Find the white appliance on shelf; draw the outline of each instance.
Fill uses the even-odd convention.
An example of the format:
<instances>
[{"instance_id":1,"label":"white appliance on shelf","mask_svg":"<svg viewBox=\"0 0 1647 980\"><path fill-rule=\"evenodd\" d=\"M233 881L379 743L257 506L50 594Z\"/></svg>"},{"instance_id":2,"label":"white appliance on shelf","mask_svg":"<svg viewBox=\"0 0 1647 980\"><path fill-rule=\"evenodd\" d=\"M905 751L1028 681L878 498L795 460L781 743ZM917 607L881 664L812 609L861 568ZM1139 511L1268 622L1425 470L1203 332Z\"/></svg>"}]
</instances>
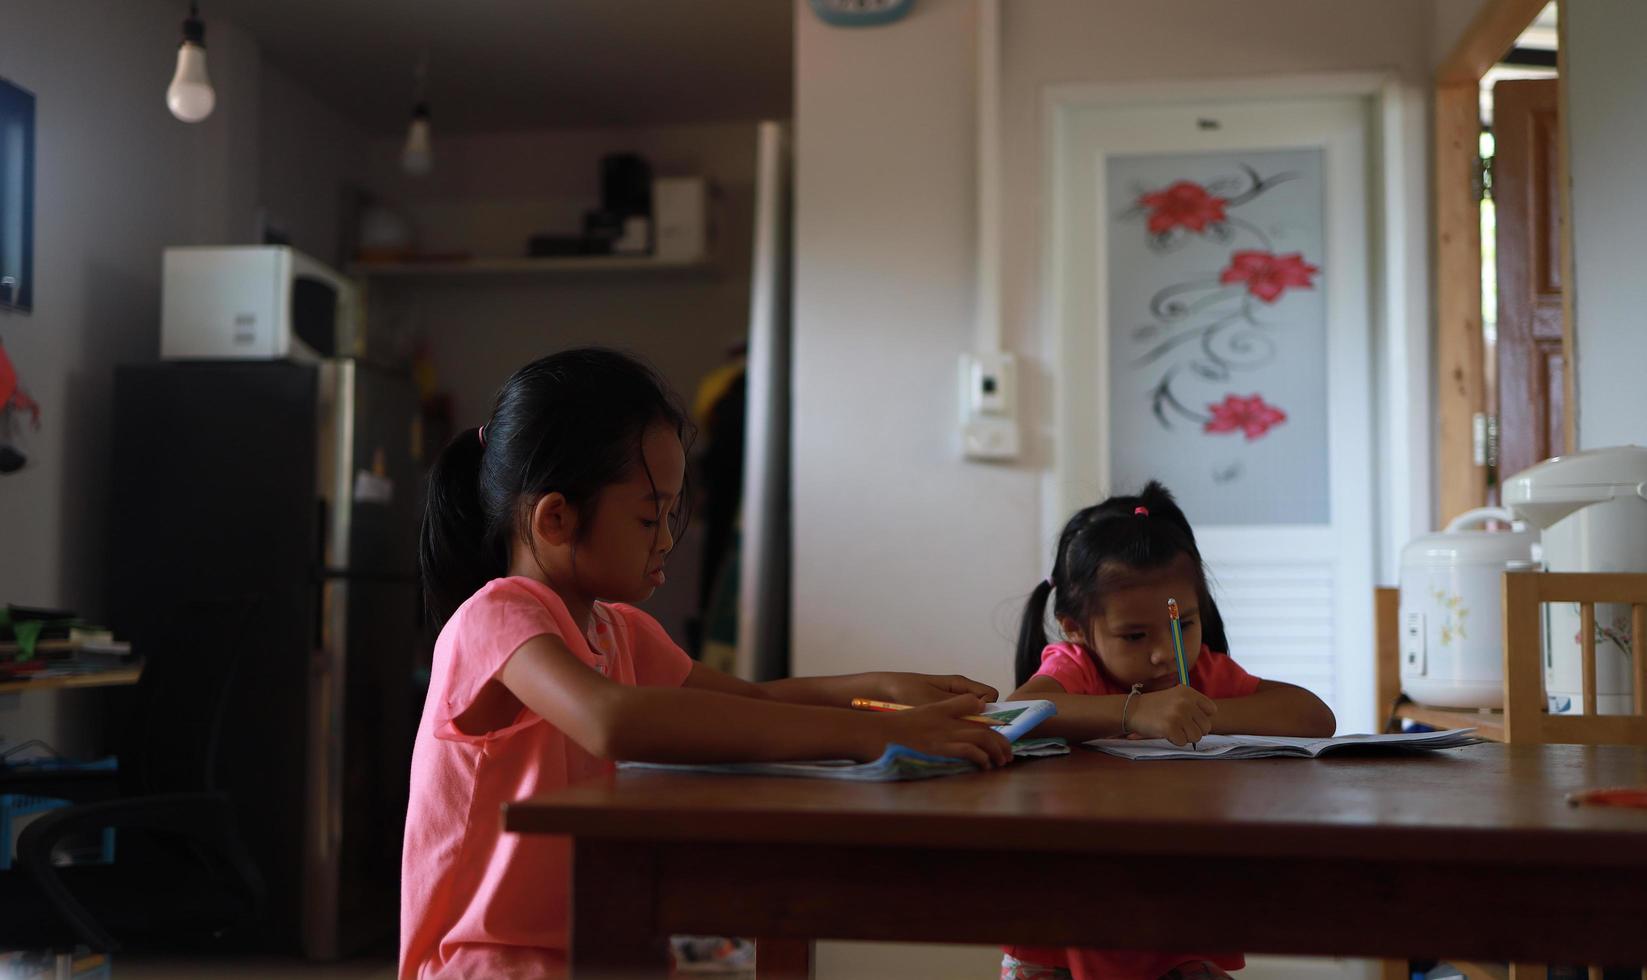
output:
<instances>
[{"instance_id":1,"label":"white appliance on shelf","mask_svg":"<svg viewBox=\"0 0 1647 980\"><path fill-rule=\"evenodd\" d=\"M1501 508L1481 508L1459 515L1440 532L1414 539L1402 549L1400 576L1401 679L1403 692L1421 704L1465 708L1502 708L1503 695L1502 636L1502 574L1507 570L1534 570L1532 550L1538 535L1523 523L1513 522L1512 512ZM1510 526L1509 530L1488 530L1483 526L1494 519Z\"/></svg>"},{"instance_id":2,"label":"white appliance on shelf","mask_svg":"<svg viewBox=\"0 0 1647 980\"><path fill-rule=\"evenodd\" d=\"M316 361L337 356L361 356L356 289L344 275L287 246L193 246L166 248L163 256L161 354L163 359L232 359Z\"/></svg>"},{"instance_id":3,"label":"white appliance on shelf","mask_svg":"<svg viewBox=\"0 0 1647 980\"><path fill-rule=\"evenodd\" d=\"M1502 501L1520 517L1542 529L1543 560L1550 572L1647 572L1647 447L1621 446L1579 452L1549 459L1507 479ZM1631 664L1631 611L1629 605L1595 604L1597 714L1628 714L1634 709ZM1554 603L1547 606L1545 619L1546 687L1551 713L1582 713L1580 611L1578 603Z\"/></svg>"}]
</instances>

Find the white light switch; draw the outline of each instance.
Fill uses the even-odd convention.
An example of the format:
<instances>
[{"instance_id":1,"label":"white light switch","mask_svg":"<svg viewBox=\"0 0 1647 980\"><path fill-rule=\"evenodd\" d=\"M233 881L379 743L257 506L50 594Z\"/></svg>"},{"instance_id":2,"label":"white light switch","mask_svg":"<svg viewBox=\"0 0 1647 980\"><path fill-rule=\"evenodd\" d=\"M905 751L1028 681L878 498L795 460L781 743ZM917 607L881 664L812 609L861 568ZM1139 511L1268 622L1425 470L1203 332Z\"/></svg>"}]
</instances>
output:
<instances>
[{"instance_id":1,"label":"white light switch","mask_svg":"<svg viewBox=\"0 0 1647 980\"><path fill-rule=\"evenodd\" d=\"M1016 459L1019 453L1019 433L1015 413L1015 360L1012 354L1000 352L963 354L960 363L960 416L963 452L967 458L996 461Z\"/></svg>"}]
</instances>

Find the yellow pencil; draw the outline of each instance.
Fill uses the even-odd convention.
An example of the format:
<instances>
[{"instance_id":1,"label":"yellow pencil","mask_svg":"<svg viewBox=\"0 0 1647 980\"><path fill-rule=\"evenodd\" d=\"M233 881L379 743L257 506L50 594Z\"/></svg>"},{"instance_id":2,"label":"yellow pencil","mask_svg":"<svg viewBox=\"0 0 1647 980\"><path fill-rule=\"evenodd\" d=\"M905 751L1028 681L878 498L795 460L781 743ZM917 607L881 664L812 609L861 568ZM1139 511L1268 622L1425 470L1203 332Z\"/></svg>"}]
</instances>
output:
<instances>
[{"instance_id":1,"label":"yellow pencil","mask_svg":"<svg viewBox=\"0 0 1647 980\"><path fill-rule=\"evenodd\" d=\"M850 703L851 707L856 709L886 712L908 710L914 706L861 698L853 698ZM1009 724L1009 720L980 715L961 716L963 720L996 727L1003 727Z\"/></svg>"}]
</instances>

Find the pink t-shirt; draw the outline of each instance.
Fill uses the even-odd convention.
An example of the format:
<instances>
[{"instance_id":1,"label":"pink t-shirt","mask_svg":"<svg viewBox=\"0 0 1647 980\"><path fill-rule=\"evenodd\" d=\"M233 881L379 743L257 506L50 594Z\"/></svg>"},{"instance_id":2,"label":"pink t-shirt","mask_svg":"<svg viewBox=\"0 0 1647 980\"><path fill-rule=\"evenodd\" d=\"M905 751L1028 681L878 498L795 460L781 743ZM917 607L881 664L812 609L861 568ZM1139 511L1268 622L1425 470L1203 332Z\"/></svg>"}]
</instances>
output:
<instances>
[{"instance_id":1,"label":"pink t-shirt","mask_svg":"<svg viewBox=\"0 0 1647 980\"><path fill-rule=\"evenodd\" d=\"M492 580L461 606L443 627L435 648L430 685L414 748L402 870L400 978L464 978L563 977L566 971L570 853L568 838L502 833L501 806L612 770L612 764L585 751L550 723L523 706L510 724L483 734L464 734L453 724L522 644L538 635L557 635L573 654L614 682L639 686L680 686L693 663L652 618L630 606L598 604L591 634L583 635L561 599L548 587L525 577Z\"/></svg>"},{"instance_id":2,"label":"pink t-shirt","mask_svg":"<svg viewBox=\"0 0 1647 980\"><path fill-rule=\"evenodd\" d=\"M1011 946L1006 951L1021 961L1069 969L1076 980L1156 980L1179 964L1206 960L1227 971L1244 968L1244 957L1240 954L1176 953L1078 948L1042 948ZM1037 676L1049 676L1069 694L1092 695L1126 694L1131 688L1115 681L1100 665L1096 655L1080 645L1065 642L1045 647ZM1250 696L1257 690L1260 679L1248 673L1225 653L1213 652L1204 644L1190 674L1190 686L1213 700Z\"/></svg>"}]
</instances>

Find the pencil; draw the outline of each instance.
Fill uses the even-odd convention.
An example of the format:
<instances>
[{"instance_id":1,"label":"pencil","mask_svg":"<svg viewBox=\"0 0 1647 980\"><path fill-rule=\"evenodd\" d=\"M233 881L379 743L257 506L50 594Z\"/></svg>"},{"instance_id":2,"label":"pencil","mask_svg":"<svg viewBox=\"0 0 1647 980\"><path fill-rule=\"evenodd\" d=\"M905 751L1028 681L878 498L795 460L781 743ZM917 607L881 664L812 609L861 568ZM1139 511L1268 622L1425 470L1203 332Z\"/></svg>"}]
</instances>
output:
<instances>
[{"instance_id":1,"label":"pencil","mask_svg":"<svg viewBox=\"0 0 1647 980\"><path fill-rule=\"evenodd\" d=\"M1169 598L1167 602L1170 630L1174 646L1179 681L1182 686L1190 686L1188 676L1182 637L1179 608L1175 598ZM1198 752L1198 743L1192 743L1192 748Z\"/></svg>"},{"instance_id":2,"label":"pencil","mask_svg":"<svg viewBox=\"0 0 1647 980\"><path fill-rule=\"evenodd\" d=\"M853 698L849 704L852 708L882 712L908 710L913 706L861 698ZM981 715L962 715L963 720L996 727L1003 727L1009 724L1009 720Z\"/></svg>"},{"instance_id":3,"label":"pencil","mask_svg":"<svg viewBox=\"0 0 1647 980\"><path fill-rule=\"evenodd\" d=\"M1179 608L1175 598L1169 598L1167 602L1171 634L1174 646L1178 674L1180 685L1189 686L1189 682L1183 645Z\"/></svg>"}]
</instances>

